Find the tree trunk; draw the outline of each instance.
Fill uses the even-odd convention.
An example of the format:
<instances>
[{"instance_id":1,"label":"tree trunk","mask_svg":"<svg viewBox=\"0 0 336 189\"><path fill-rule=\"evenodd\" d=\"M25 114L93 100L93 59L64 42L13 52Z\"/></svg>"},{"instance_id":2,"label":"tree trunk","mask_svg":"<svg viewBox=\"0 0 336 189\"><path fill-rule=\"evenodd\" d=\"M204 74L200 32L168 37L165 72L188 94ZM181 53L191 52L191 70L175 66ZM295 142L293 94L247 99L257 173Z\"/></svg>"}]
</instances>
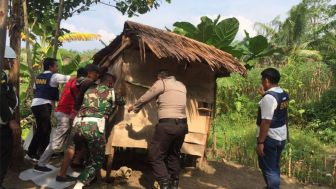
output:
<instances>
[{"instance_id":1,"label":"tree trunk","mask_svg":"<svg viewBox=\"0 0 336 189\"><path fill-rule=\"evenodd\" d=\"M27 8L27 0L22 0L23 13L24 23L24 33L27 39L26 40L26 45L25 43L26 51L26 55L27 59L28 69L29 72L31 77L30 80L30 86L33 86L33 84L35 81L35 74L33 68L32 62L32 58L30 48L29 38L30 34L29 29L28 15ZM28 91L29 93L29 90Z\"/></svg>"},{"instance_id":2,"label":"tree trunk","mask_svg":"<svg viewBox=\"0 0 336 189\"><path fill-rule=\"evenodd\" d=\"M53 44L54 47L53 52L53 58L56 58L58 49L58 38L60 34L60 24L61 22L64 9L64 0L60 0L59 3L59 7L57 19L57 23L56 27L55 36Z\"/></svg>"},{"instance_id":3,"label":"tree trunk","mask_svg":"<svg viewBox=\"0 0 336 189\"><path fill-rule=\"evenodd\" d=\"M11 23L9 23L10 28L9 26L10 46L12 47L16 54L16 58L12 68L10 71L10 79L16 89L16 94L18 98L19 104L19 105L16 109L15 113L15 117L17 122L20 126L20 93L20 63L21 45L21 41L22 21L22 13L21 0L12 0L12 4L10 14L11 19ZM20 153L15 157L17 160L15 164L17 169L20 164L19 162L23 162L23 149L24 148L20 149ZM19 141L22 141L21 137L20 135Z\"/></svg>"},{"instance_id":4,"label":"tree trunk","mask_svg":"<svg viewBox=\"0 0 336 189\"><path fill-rule=\"evenodd\" d=\"M4 56L6 44L6 34L7 30L6 25L8 10L8 0L1 0L0 3L0 75L2 80L2 76L4 61ZM2 100L0 97L0 105L1 107L1 102ZM1 92L1 86L0 88L0 94Z\"/></svg>"}]
</instances>

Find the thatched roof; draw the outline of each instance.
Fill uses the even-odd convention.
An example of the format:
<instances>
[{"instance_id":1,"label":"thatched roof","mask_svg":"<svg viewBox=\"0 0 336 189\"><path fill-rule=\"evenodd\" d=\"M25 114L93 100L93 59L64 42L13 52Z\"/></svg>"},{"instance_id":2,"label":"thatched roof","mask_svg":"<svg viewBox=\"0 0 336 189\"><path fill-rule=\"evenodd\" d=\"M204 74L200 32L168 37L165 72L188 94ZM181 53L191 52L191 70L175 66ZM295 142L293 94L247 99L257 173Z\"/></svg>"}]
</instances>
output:
<instances>
[{"instance_id":1,"label":"thatched roof","mask_svg":"<svg viewBox=\"0 0 336 189\"><path fill-rule=\"evenodd\" d=\"M140 50L141 56L144 60L148 49L159 59L168 58L176 59L180 62L187 62L191 63L196 62L207 63L211 68L211 69L220 75L227 75L232 72L237 72L243 75L246 75L246 69L230 54L220 50L214 47L197 41L174 33L137 23L130 21L125 22L125 23L123 32L108 46L99 51L94 57L94 63L99 64L106 61L107 58L111 60L110 56L115 56L116 52L118 53L132 44L137 46ZM128 41L127 45L124 45L126 37Z\"/></svg>"}]
</instances>

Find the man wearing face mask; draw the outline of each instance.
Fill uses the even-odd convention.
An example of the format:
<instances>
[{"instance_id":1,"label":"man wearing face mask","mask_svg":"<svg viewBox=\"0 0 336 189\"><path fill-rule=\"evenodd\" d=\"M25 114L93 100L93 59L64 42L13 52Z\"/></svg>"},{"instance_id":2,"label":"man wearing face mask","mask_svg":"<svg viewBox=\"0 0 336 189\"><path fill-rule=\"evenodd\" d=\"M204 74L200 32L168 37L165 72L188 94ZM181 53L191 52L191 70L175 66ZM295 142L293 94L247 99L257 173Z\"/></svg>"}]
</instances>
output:
<instances>
[{"instance_id":1,"label":"man wearing face mask","mask_svg":"<svg viewBox=\"0 0 336 189\"><path fill-rule=\"evenodd\" d=\"M114 112L116 107L119 103L120 99L116 97L113 87L116 80L114 76L110 74L105 73L101 79L101 83L97 85L93 86L86 91L84 96L83 103L74 121L72 134L73 140L77 137L81 137L85 139L87 143L88 150L89 156L89 163L78 177L78 181L74 187L74 189L82 189L84 186L89 185L99 171L101 169L105 154L105 139L104 135L105 131L105 122L109 117Z\"/></svg>"},{"instance_id":2,"label":"man wearing face mask","mask_svg":"<svg viewBox=\"0 0 336 189\"><path fill-rule=\"evenodd\" d=\"M18 124L15 120L14 114L15 110L18 105L18 100L14 88L13 84L10 82L6 73L2 71L1 76L1 103L0 126L0 189L6 189L2 185L3 181L9 165L13 149L19 148L20 143L19 139L21 134L21 129ZM3 70L10 70L16 56L14 50L6 45L3 63Z\"/></svg>"}]
</instances>

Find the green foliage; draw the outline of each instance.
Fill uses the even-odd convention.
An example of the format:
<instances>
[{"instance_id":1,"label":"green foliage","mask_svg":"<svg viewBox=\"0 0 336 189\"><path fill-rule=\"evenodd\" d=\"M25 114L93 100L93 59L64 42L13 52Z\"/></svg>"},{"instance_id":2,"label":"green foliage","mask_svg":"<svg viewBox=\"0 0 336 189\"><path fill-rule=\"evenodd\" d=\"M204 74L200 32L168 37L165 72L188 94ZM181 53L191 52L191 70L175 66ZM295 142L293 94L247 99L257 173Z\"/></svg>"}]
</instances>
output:
<instances>
[{"instance_id":1,"label":"green foliage","mask_svg":"<svg viewBox=\"0 0 336 189\"><path fill-rule=\"evenodd\" d=\"M313 131L319 136L319 138L325 142L336 142L336 108L334 104L336 104L336 87L334 87L322 94L320 101L315 102L310 104L306 107L307 110L304 115L305 119L309 121L305 129Z\"/></svg>"},{"instance_id":2,"label":"green foliage","mask_svg":"<svg viewBox=\"0 0 336 189\"><path fill-rule=\"evenodd\" d=\"M246 66L248 69L253 68L256 62L251 60L263 57L272 55L276 51L273 47L269 45L267 38L261 35L256 36L251 38L245 30L246 38L241 42L233 42L238 32L239 28L239 21L235 18L230 18L224 19L220 21L220 14L216 19L212 20L205 16L201 17L201 23L195 26L188 22L175 22L173 32L177 33L204 43L215 46L217 48L227 52L240 59L244 62L246 62Z\"/></svg>"},{"instance_id":3,"label":"green foliage","mask_svg":"<svg viewBox=\"0 0 336 189\"><path fill-rule=\"evenodd\" d=\"M333 181L331 177L326 175L332 175L334 162L328 159L331 154L330 150L334 146L324 144L315 137L315 133L311 132L307 132L300 129L290 128L290 134L291 138L290 142L286 144L286 147L282 154L281 165L282 174L296 177L299 181L317 183L324 185L329 185ZM245 117L241 117L237 120L231 120L230 115L227 114L216 117L213 128L215 130L217 149L217 155L213 158L220 160L224 159L228 161L232 161L241 164L259 169L255 150L256 142L256 128L254 120L251 120ZM210 135L208 146L213 146L213 135Z\"/></svg>"},{"instance_id":4,"label":"green foliage","mask_svg":"<svg viewBox=\"0 0 336 189\"><path fill-rule=\"evenodd\" d=\"M225 50L229 52L233 49L230 45L235 38L239 28L239 21L235 18L228 18L220 21L220 14L216 19L212 20L206 16L201 17L201 23L195 26L188 22L174 22L174 32L207 44L212 45L220 49Z\"/></svg>"},{"instance_id":5,"label":"green foliage","mask_svg":"<svg viewBox=\"0 0 336 189\"><path fill-rule=\"evenodd\" d=\"M122 14L126 14L130 17L135 16L137 16L137 13L142 14L144 14L148 12L152 9L154 8L157 9L160 5L160 1L156 0L116 0L115 8L121 12ZM169 3L172 1L170 0L165 0L165 2Z\"/></svg>"},{"instance_id":6,"label":"green foliage","mask_svg":"<svg viewBox=\"0 0 336 189\"><path fill-rule=\"evenodd\" d=\"M289 109L289 117L291 127L297 127L300 129L305 129L317 132L322 132L320 140L321 139L326 142L332 142L336 143L336 138L334 138L334 134L330 134L332 125L335 121L335 110L329 106L333 106L335 100L329 100L333 98L336 99L334 94L336 94L334 90L329 92L327 91L333 81L331 80L332 72L330 67L325 64L316 62L312 63L308 62L304 63L288 64L280 69L282 77L279 85L288 92L291 99ZM244 118L249 119L255 119L257 109L257 105L261 97L257 92L257 89L261 86L260 78L261 68L250 69L246 79L237 74L231 74L231 77L227 78L221 78L217 80L217 115L227 114L226 120L237 121ZM312 116L310 112L322 112L317 115ZM330 117L322 117L322 114ZM310 102L312 105L308 107L307 106ZM326 139L324 135L329 135ZM324 120L322 121L317 122L317 120ZM325 110L321 108L325 106ZM322 94L321 100L319 99ZM309 117L312 119L307 119ZM315 126L310 126L312 124Z\"/></svg>"}]
</instances>

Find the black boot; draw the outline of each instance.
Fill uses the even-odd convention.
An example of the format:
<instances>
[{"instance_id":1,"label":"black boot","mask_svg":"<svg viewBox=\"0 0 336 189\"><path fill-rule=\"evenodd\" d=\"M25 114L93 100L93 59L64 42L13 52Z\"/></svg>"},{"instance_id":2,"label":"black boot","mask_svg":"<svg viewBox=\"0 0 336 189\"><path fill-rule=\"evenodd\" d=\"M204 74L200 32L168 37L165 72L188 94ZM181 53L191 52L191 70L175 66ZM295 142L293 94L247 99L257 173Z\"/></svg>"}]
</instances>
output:
<instances>
[{"instance_id":1,"label":"black boot","mask_svg":"<svg viewBox=\"0 0 336 189\"><path fill-rule=\"evenodd\" d=\"M160 189L170 189L170 184L169 180L161 180L163 181L159 181Z\"/></svg>"},{"instance_id":2,"label":"black boot","mask_svg":"<svg viewBox=\"0 0 336 189\"><path fill-rule=\"evenodd\" d=\"M172 179L170 183L170 189L178 189L179 181L179 179Z\"/></svg>"}]
</instances>

